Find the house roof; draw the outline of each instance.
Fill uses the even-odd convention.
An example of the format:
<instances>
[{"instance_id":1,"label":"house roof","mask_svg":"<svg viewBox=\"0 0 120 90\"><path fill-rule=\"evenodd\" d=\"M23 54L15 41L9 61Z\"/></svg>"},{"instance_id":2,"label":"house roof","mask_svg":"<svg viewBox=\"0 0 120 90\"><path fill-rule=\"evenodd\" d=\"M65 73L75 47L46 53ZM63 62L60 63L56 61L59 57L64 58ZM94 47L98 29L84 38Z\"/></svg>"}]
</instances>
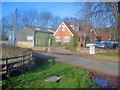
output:
<instances>
[{"instance_id":1,"label":"house roof","mask_svg":"<svg viewBox=\"0 0 120 90\"><path fill-rule=\"evenodd\" d=\"M78 31L77 34L78 38L79 37L84 33L82 31Z\"/></svg>"},{"instance_id":2,"label":"house roof","mask_svg":"<svg viewBox=\"0 0 120 90\"><path fill-rule=\"evenodd\" d=\"M81 31L86 34L87 34L92 27L90 26L92 25L81 25L80 27L80 31Z\"/></svg>"},{"instance_id":3,"label":"house roof","mask_svg":"<svg viewBox=\"0 0 120 90\"><path fill-rule=\"evenodd\" d=\"M88 33L91 28L91 25L81 25L80 28L81 28L80 31L77 32L73 30L73 28L69 25L75 25L76 23L75 22L71 23L64 22L66 26L67 26L70 31L75 37L79 37L84 34L85 35L87 36ZM56 32L57 32L57 31L56 30Z\"/></svg>"},{"instance_id":4,"label":"house roof","mask_svg":"<svg viewBox=\"0 0 120 90\"><path fill-rule=\"evenodd\" d=\"M73 36L77 36L77 32L75 32L72 28L71 26L70 28L70 23L64 22L69 29L72 33L73 34L75 35Z\"/></svg>"},{"instance_id":5,"label":"house roof","mask_svg":"<svg viewBox=\"0 0 120 90\"><path fill-rule=\"evenodd\" d=\"M76 33L70 25L75 25L76 23L75 22L71 23L64 22L72 33L75 35L73 36L80 37L83 33L87 35L90 29L91 29L91 25L82 25L80 26L81 30L77 32Z\"/></svg>"},{"instance_id":6,"label":"house roof","mask_svg":"<svg viewBox=\"0 0 120 90\"><path fill-rule=\"evenodd\" d=\"M75 25L77 23L75 22L71 22L70 25Z\"/></svg>"}]
</instances>

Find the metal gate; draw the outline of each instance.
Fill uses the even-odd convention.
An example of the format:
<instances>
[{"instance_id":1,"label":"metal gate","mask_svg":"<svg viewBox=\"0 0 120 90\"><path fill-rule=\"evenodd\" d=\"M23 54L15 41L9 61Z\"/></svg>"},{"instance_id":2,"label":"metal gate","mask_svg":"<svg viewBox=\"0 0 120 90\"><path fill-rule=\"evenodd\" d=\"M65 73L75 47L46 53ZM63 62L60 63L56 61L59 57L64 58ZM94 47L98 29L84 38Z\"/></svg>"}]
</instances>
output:
<instances>
[{"instance_id":1,"label":"metal gate","mask_svg":"<svg viewBox=\"0 0 120 90\"><path fill-rule=\"evenodd\" d=\"M52 42L52 35L54 34L40 32L36 32L35 35L35 46L46 47L51 46Z\"/></svg>"}]
</instances>

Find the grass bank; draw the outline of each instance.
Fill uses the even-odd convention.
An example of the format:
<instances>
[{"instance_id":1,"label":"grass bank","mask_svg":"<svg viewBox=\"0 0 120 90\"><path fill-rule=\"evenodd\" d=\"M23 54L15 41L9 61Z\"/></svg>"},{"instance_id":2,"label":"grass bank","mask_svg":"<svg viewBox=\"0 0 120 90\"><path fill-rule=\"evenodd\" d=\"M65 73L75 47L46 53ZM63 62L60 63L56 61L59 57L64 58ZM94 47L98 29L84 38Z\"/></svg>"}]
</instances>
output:
<instances>
[{"instance_id":1,"label":"grass bank","mask_svg":"<svg viewBox=\"0 0 120 90\"><path fill-rule=\"evenodd\" d=\"M18 47L16 46L12 46L3 44L3 45L0 46L1 48L2 46L2 57L0 57L0 58L11 57L15 56L24 55L27 53L33 51L31 49Z\"/></svg>"},{"instance_id":2,"label":"grass bank","mask_svg":"<svg viewBox=\"0 0 120 90\"><path fill-rule=\"evenodd\" d=\"M35 61L35 66L31 69L33 70L28 71L25 73L21 74L18 76L11 77L10 79L4 80L3 81L3 89L14 88L95 88L99 87L95 85L90 78L88 74L89 74L89 72L78 67L68 64L55 61L49 59L49 60L41 58L36 58ZM55 83L44 81L48 78L52 76L58 76L63 78L58 82L53 82Z\"/></svg>"},{"instance_id":3,"label":"grass bank","mask_svg":"<svg viewBox=\"0 0 120 90\"><path fill-rule=\"evenodd\" d=\"M97 52L96 55L100 55L109 56L118 56L118 52Z\"/></svg>"}]
</instances>

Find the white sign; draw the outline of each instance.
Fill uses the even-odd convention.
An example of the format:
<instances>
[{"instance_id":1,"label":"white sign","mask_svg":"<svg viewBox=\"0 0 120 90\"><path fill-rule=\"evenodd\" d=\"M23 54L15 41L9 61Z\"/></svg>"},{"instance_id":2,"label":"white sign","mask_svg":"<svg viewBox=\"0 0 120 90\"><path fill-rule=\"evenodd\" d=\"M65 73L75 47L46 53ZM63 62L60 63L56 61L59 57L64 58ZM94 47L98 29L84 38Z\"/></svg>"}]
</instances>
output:
<instances>
[{"instance_id":1,"label":"white sign","mask_svg":"<svg viewBox=\"0 0 120 90\"><path fill-rule=\"evenodd\" d=\"M95 46L91 45L90 48L90 54L95 54Z\"/></svg>"},{"instance_id":2,"label":"white sign","mask_svg":"<svg viewBox=\"0 0 120 90\"><path fill-rule=\"evenodd\" d=\"M27 36L27 40L33 40L33 36Z\"/></svg>"}]
</instances>

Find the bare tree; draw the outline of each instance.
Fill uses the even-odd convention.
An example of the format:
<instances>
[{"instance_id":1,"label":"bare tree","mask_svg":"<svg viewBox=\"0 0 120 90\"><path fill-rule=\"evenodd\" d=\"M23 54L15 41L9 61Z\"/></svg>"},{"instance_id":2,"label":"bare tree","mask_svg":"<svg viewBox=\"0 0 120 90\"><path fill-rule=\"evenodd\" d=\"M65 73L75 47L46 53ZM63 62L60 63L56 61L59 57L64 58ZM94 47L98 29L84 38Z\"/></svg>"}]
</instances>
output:
<instances>
[{"instance_id":1,"label":"bare tree","mask_svg":"<svg viewBox=\"0 0 120 90\"><path fill-rule=\"evenodd\" d=\"M28 11L23 11L22 14L22 21L24 25L32 25L30 26L35 25L35 21L37 16L37 10L26 10Z\"/></svg>"},{"instance_id":2,"label":"bare tree","mask_svg":"<svg viewBox=\"0 0 120 90\"><path fill-rule=\"evenodd\" d=\"M64 23L65 22L69 22L68 23L77 21L77 18L75 17L67 17L63 18Z\"/></svg>"},{"instance_id":3,"label":"bare tree","mask_svg":"<svg viewBox=\"0 0 120 90\"><path fill-rule=\"evenodd\" d=\"M56 16L53 16L51 13L47 12L42 12L38 13L37 10L33 10L19 11L19 9L17 10L16 19L16 31L21 29L22 27L26 25L39 27L50 28L55 29L59 26L61 22L61 18ZM14 29L14 15L16 14L12 13L10 14L9 15L2 18L2 33L7 35L9 31Z\"/></svg>"},{"instance_id":4,"label":"bare tree","mask_svg":"<svg viewBox=\"0 0 120 90\"><path fill-rule=\"evenodd\" d=\"M37 14L37 17L36 22L37 26L46 28L49 27L49 24L52 17L51 13L47 12L41 12Z\"/></svg>"},{"instance_id":5,"label":"bare tree","mask_svg":"<svg viewBox=\"0 0 120 90\"><path fill-rule=\"evenodd\" d=\"M13 30L14 26L14 14L12 13L6 17L3 17L2 20L2 32L6 32L10 30Z\"/></svg>"},{"instance_id":6,"label":"bare tree","mask_svg":"<svg viewBox=\"0 0 120 90\"><path fill-rule=\"evenodd\" d=\"M56 30L60 24L61 24L62 20L61 18L57 16L53 16L51 19L50 24L51 29Z\"/></svg>"},{"instance_id":7,"label":"bare tree","mask_svg":"<svg viewBox=\"0 0 120 90\"><path fill-rule=\"evenodd\" d=\"M83 19L88 20L86 21L90 23L88 24L91 24L96 27L102 28L111 27L109 26L114 26L114 29L115 27L117 32L119 31L118 26L119 22L118 24L118 2L87 2L83 4L84 8L84 11L83 8L78 12L78 15L82 15L81 14L80 12L82 12ZM117 37L116 40L118 39Z\"/></svg>"}]
</instances>

